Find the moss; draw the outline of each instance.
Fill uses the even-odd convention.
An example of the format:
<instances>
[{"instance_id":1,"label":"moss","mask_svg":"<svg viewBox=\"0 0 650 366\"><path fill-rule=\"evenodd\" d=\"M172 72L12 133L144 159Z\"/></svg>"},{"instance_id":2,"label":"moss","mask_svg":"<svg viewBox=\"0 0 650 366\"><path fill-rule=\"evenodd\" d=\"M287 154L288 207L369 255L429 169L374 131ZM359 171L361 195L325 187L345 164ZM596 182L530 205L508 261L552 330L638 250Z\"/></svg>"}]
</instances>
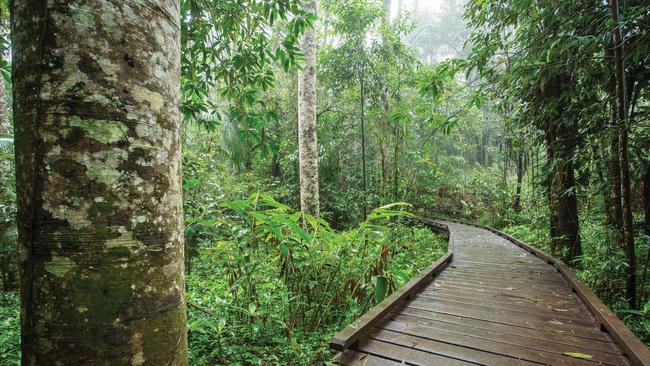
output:
<instances>
[{"instance_id":1,"label":"moss","mask_svg":"<svg viewBox=\"0 0 650 366\"><path fill-rule=\"evenodd\" d=\"M93 29L96 25L93 13L91 11L88 7L82 6L70 5L72 12L72 20L76 23L88 29Z\"/></svg>"}]
</instances>

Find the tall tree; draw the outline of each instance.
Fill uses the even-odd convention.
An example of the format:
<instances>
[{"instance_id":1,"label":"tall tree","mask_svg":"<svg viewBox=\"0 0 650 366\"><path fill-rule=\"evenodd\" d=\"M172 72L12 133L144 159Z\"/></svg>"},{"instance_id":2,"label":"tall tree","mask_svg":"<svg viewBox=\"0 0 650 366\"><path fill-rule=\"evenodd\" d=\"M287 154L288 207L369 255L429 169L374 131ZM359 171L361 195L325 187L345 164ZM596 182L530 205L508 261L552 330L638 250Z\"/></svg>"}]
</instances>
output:
<instances>
[{"instance_id":1,"label":"tall tree","mask_svg":"<svg viewBox=\"0 0 650 366\"><path fill-rule=\"evenodd\" d=\"M16 138L16 160L18 219L22 268L22 361L24 365L187 365L187 341L183 262L183 217L181 192L179 127L180 75L179 0L158 1L150 0L92 1L73 0L21 0L12 3L14 114Z\"/></svg>"},{"instance_id":2,"label":"tall tree","mask_svg":"<svg viewBox=\"0 0 650 366\"><path fill-rule=\"evenodd\" d=\"M360 134L361 150L362 168L363 204L362 211L364 221L367 217L368 204L367 201L368 196L367 177L367 169L366 146L366 137L365 114L365 102L366 98L365 91L365 69L366 65L362 61L359 80L360 96L360 128L361 136ZM362 50L362 54L365 56L365 50Z\"/></svg>"},{"instance_id":3,"label":"tall tree","mask_svg":"<svg viewBox=\"0 0 650 366\"><path fill-rule=\"evenodd\" d=\"M298 120L300 193L301 211L315 216L319 215L318 149L317 136L317 126L316 59L317 50L316 37L316 29L315 25L305 31L301 44L301 48L305 58L303 68L298 77L299 85L299 99ZM317 14L317 5L315 0L311 0L304 4L305 10L313 14Z\"/></svg>"},{"instance_id":4,"label":"tall tree","mask_svg":"<svg viewBox=\"0 0 650 366\"><path fill-rule=\"evenodd\" d=\"M647 162L645 175L644 176L644 197L645 219L645 228L646 234L650 236L650 162Z\"/></svg>"},{"instance_id":5,"label":"tall tree","mask_svg":"<svg viewBox=\"0 0 650 366\"><path fill-rule=\"evenodd\" d=\"M9 131L8 117L7 110L6 90L4 77L0 74L0 134L5 133Z\"/></svg>"},{"instance_id":6,"label":"tall tree","mask_svg":"<svg viewBox=\"0 0 650 366\"><path fill-rule=\"evenodd\" d=\"M631 203L631 181L629 168L628 147L628 138L627 105L625 71L623 57L623 40L620 27L618 0L610 0L610 12L613 23L614 63L616 86L616 111L614 115L618 132L618 148L620 167L620 180L624 251L627 259L626 278L626 296L631 307L635 309L637 305L636 296L636 259L634 241L633 221Z\"/></svg>"}]
</instances>

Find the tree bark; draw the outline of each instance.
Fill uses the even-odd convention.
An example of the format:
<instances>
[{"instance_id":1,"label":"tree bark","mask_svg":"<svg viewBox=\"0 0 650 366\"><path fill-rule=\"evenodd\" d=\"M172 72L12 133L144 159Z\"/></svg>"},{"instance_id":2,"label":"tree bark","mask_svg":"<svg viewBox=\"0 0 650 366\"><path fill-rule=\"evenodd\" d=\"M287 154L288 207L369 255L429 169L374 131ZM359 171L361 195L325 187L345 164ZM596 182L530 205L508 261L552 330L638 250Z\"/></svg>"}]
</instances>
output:
<instances>
[{"instance_id":1,"label":"tree bark","mask_svg":"<svg viewBox=\"0 0 650 366\"><path fill-rule=\"evenodd\" d=\"M8 119L7 109L6 90L4 77L0 74L0 134L5 134L9 132L9 128Z\"/></svg>"},{"instance_id":2,"label":"tree bark","mask_svg":"<svg viewBox=\"0 0 650 366\"><path fill-rule=\"evenodd\" d=\"M78 0L21 0L12 3L14 114L16 141L17 198L21 264L22 365L187 365L186 307L183 262L183 222L179 133L180 59L179 1L127 0L86 1Z\"/></svg>"},{"instance_id":3,"label":"tree bark","mask_svg":"<svg viewBox=\"0 0 650 366\"><path fill-rule=\"evenodd\" d=\"M282 169L280 163L280 157L278 153L274 153L272 157L271 172L272 177L276 178L277 179L281 179L282 177Z\"/></svg>"},{"instance_id":4,"label":"tree bark","mask_svg":"<svg viewBox=\"0 0 650 366\"><path fill-rule=\"evenodd\" d=\"M645 220L645 228L646 234L650 236L650 162L648 162L644 179L644 198Z\"/></svg>"},{"instance_id":5,"label":"tree bark","mask_svg":"<svg viewBox=\"0 0 650 366\"><path fill-rule=\"evenodd\" d=\"M394 135L395 143L394 147L393 166L393 200L398 202L399 188L399 144L400 140L399 127L399 122L395 120L394 131Z\"/></svg>"},{"instance_id":6,"label":"tree bark","mask_svg":"<svg viewBox=\"0 0 650 366\"><path fill-rule=\"evenodd\" d=\"M610 187L611 213L610 222L614 229L615 235L616 246L619 250L623 248L623 212L621 204L621 170L619 155L618 140L619 138L615 128L613 129L610 138L610 156L609 173Z\"/></svg>"},{"instance_id":7,"label":"tree bark","mask_svg":"<svg viewBox=\"0 0 650 366\"><path fill-rule=\"evenodd\" d=\"M299 136L299 166L301 211L317 217L320 209L319 204L318 152L317 133L317 114L316 109L317 105L316 84L316 55L317 51L316 36L316 23L313 27L306 30L301 43L301 48L305 58L303 69L299 74L299 109L298 114ZM317 10L316 1L312 0L304 4L304 11L316 14Z\"/></svg>"},{"instance_id":8,"label":"tree bark","mask_svg":"<svg viewBox=\"0 0 650 366\"><path fill-rule=\"evenodd\" d=\"M577 200L575 192L575 176L573 164L574 143L565 136L557 136L547 132L547 145L549 162L553 167L548 179L549 189L549 205L551 244L552 253L568 264L577 256L581 255L581 243L579 231L579 220Z\"/></svg>"},{"instance_id":9,"label":"tree bark","mask_svg":"<svg viewBox=\"0 0 650 366\"><path fill-rule=\"evenodd\" d=\"M514 210L517 213L521 211L521 198L522 186L524 171L524 154L520 147L517 153L517 182L515 195Z\"/></svg>"},{"instance_id":10,"label":"tree bark","mask_svg":"<svg viewBox=\"0 0 650 366\"><path fill-rule=\"evenodd\" d=\"M617 111L615 70L611 70L613 71L607 87L609 106L611 113L609 137L609 186L610 192L609 197L611 206L608 211L610 224L613 227L615 235L615 243L617 249L623 249L623 212L621 204L621 170L619 154L619 136L616 115ZM611 50L610 46L605 49L606 56L613 59L615 54Z\"/></svg>"},{"instance_id":11,"label":"tree bark","mask_svg":"<svg viewBox=\"0 0 650 366\"><path fill-rule=\"evenodd\" d=\"M388 176L387 169L388 171L386 158L387 154L388 146L387 132L389 124L388 118L389 112L388 96L386 90L384 90L381 97L381 130L379 134L380 156L381 178L381 191L382 201L387 195Z\"/></svg>"},{"instance_id":12,"label":"tree bark","mask_svg":"<svg viewBox=\"0 0 650 366\"><path fill-rule=\"evenodd\" d=\"M620 163L621 199L623 226L623 238L624 250L628 266L626 268L626 296L631 308L635 310L637 306L636 285L636 259L634 239L633 218L631 204L631 181L629 168L628 147L628 128L627 117L625 75L623 57L623 43L621 32L618 13L619 11L618 0L610 0L610 11L614 26L613 32L614 50L614 59L616 86L616 123L618 131L618 152Z\"/></svg>"},{"instance_id":13,"label":"tree bark","mask_svg":"<svg viewBox=\"0 0 650 366\"><path fill-rule=\"evenodd\" d=\"M365 221L367 217L367 182L366 159L366 147L365 124L365 76L363 68L366 66L363 64L360 80L360 116L362 159L362 170L363 196L362 200L363 208L362 206L363 220Z\"/></svg>"}]
</instances>

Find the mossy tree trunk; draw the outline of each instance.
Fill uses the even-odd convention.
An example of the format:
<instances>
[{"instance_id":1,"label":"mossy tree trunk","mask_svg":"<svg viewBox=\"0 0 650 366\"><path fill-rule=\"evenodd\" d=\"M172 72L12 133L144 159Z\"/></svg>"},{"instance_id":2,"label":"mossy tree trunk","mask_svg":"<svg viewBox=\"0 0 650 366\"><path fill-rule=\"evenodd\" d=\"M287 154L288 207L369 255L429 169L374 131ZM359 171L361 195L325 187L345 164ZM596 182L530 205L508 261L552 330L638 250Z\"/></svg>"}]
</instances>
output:
<instances>
[{"instance_id":1,"label":"mossy tree trunk","mask_svg":"<svg viewBox=\"0 0 650 366\"><path fill-rule=\"evenodd\" d=\"M318 151L317 136L317 114L316 109L317 105L316 84L316 55L317 51L316 36L316 23L314 27L306 30L301 45L301 49L305 57L303 69L299 74L299 98L298 121L299 155L300 199L302 212L315 216L319 215ZM307 12L315 14L317 10L316 0L310 0L305 3L304 8Z\"/></svg>"},{"instance_id":2,"label":"mossy tree trunk","mask_svg":"<svg viewBox=\"0 0 650 366\"><path fill-rule=\"evenodd\" d=\"M565 136L555 136L548 142L548 154L549 162L552 166L549 178L549 205L551 245L553 254L569 264L578 256L582 254L579 227L579 218L576 191L575 173L573 163L575 142Z\"/></svg>"},{"instance_id":3,"label":"mossy tree trunk","mask_svg":"<svg viewBox=\"0 0 650 366\"><path fill-rule=\"evenodd\" d=\"M571 120L560 111L567 110L560 97L570 88L563 82L569 78L562 74L551 76L542 89L543 97L550 103L554 103L556 113L547 117L544 128L547 151L547 160L549 165L549 175L547 180L549 204L549 218L551 241L551 249L553 254L569 264L578 256L582 254L576 185L574 161L576 147L579 143L579 139Z\"/></svg>"},{"instance_id":4,"label":"mossy tree trunk","mask_svg":"<svg viewBox=\"0 0 650 366\"><path fill-rule=\"evenodd\" d=\"M183 221L180 172L179 113L179 0L105 0L101 1L63 0L15 0L12 5L14 113L16 144L18 215L22 269L22 361L24 365L187 365L187 342L183 263Z\"/></svg>"}]
</instances>

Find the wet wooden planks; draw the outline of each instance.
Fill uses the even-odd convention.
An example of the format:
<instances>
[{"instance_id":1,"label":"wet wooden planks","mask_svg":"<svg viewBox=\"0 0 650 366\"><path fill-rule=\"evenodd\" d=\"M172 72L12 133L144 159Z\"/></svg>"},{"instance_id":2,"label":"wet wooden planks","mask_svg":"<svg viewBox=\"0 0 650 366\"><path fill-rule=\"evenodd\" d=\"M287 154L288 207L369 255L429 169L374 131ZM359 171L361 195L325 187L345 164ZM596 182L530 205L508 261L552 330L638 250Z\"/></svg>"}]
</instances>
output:
<instances>
[{"instance_id":1,"label":"wet wooden planks","mask_svg":"<svg viewBox=\"0 0 650 366\"><path fill-rule=\"evenodd\" d=\"M448 226L453 257L448 265L438 272L433 281L417 286L418 291L372 322L365 324L368 331L353 345L337 355L335 362L344 365L488 365L498 366L519 365L628 365L645 363L632 363L620 346L609 334L601 329L601 323L574 290L574 286L547 260L516 245L510 240L484 229L454 222L441 222Z\"/></svg>"}]
</instances>

